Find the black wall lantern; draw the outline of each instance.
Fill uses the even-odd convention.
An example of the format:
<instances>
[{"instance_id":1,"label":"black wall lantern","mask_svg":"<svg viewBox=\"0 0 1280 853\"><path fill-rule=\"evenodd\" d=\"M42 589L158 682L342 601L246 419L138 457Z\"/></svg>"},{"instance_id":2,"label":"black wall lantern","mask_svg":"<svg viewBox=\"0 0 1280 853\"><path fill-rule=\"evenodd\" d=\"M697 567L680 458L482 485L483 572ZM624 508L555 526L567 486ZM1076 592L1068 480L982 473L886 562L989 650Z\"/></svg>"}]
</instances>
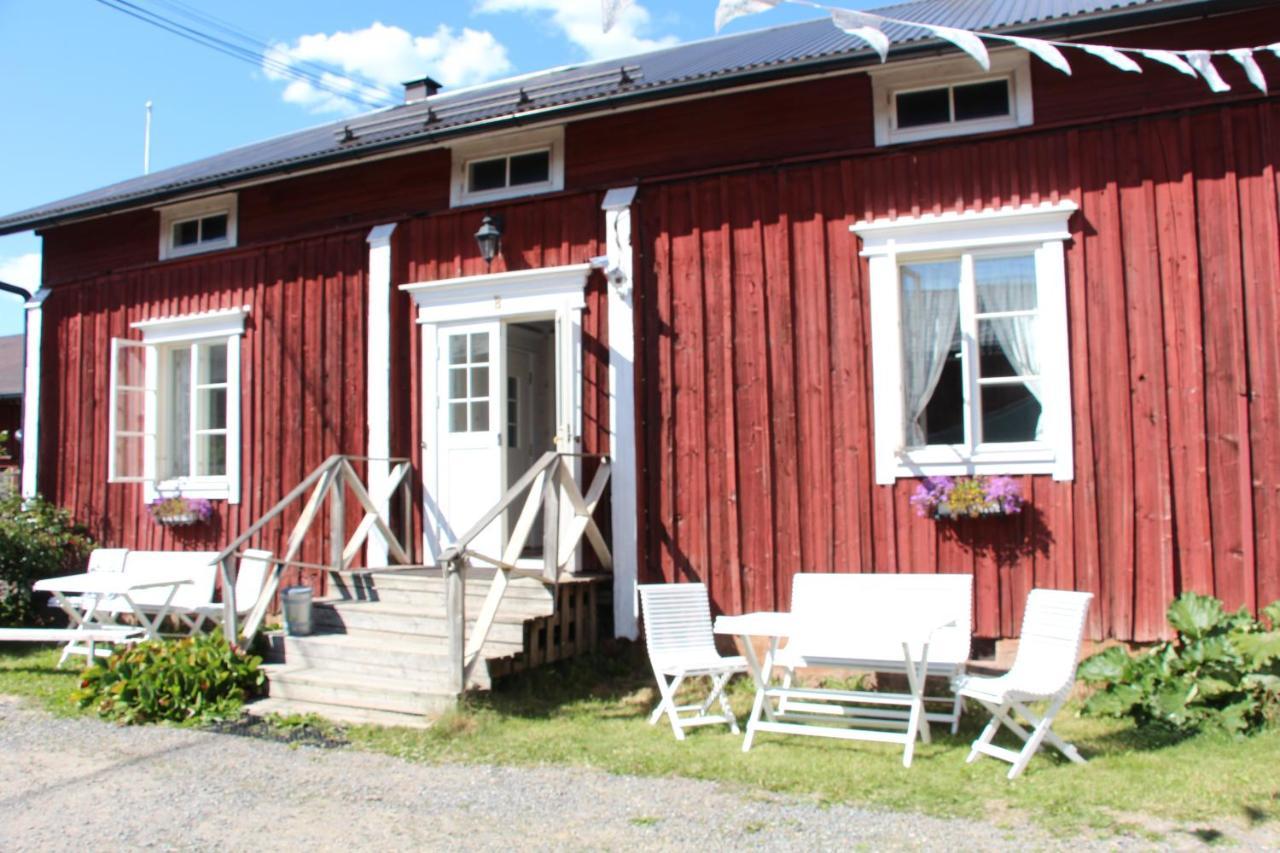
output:
<instances>
[{"instance_id":1,"label":"black wall lantern","mask_svg":"<svg viewBox=\"0 0 1280 853\"><path fill-rule=\"evenodd\" d=\"M492 263L493 259L501 252L502 222L501 217L493 217L486 215L483 219L480 227L474 236L481 255L487 265Z\"/></svg>"}]
</instances>

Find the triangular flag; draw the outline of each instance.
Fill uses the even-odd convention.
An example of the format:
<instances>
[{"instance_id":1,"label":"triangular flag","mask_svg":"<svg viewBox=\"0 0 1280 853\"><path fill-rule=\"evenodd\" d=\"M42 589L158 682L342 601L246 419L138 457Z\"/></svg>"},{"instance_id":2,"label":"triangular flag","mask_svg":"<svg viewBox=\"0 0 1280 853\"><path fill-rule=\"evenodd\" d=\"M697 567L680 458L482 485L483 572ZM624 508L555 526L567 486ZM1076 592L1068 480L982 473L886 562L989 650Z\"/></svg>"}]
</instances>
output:
<instances>
[{"instance_id":1,"label":"triangular flag","mask_svg":"<svg viewBox=\"0 0 1280 853\"><path fill-rule=\"evenodd\" d=\"M1268 90L1267 82L1263 73L1253 56L1253 50L1249 48L1240 48L1227 51L1229 55L1241 65L1251 83L1265 94Z\"/></svg>"},{"instance_id":2,"label":"triangular flag","mask_svg":"<svg viewBox=\"0 0 1280 853\"><path fill-rule=\"evenodd\" d=\"M1190 77L1198 77L1196 70L1175 53L1167 50L1147 49L1139 49L1140 53L1147 58L1167 65Z\"/></svg>"},{"instance_id":3,"label":"triangular flag","mask_svg":"<svg viewBox=\"0 0 1280 853\"><path fill-rule=\"evenodd\" d=\"M839 9L831 9L832 20L836 27L847 33L860 39L872 47L880 56L882 63L887 61L887 55L890 44L889 38L879 27L880 19L875 16Z\"/></svg>"},{"instance_id":4,"label":"triangular flag","mask_svg":"<svg viewBox=\"0 0 1280 853\"><path fill-rule=\"evenodd\" d=\"M1100 45L1080 44L1074 46L1090 54L1107 62L1118 69L1129 72L1141 73L1142 69L1140 65L1122 52L1114 48Z\"/></svg>"},{"instance_id":5,"label":"triangular flag","mask_svg":"<svg viewBox=\"0 0 1280 853\"><path fill-rule=\"evenodd\" d=\"M1060 50L1049 42L1039 39L1015 36L999 36L1005 39L1035 55L1049 65L1067 75L1071 75L1071 68L1067 60Z\"/></svg>"},{"instance_id":6,"label":"triangular flag","mask_svg":"<svg viewBox=\"0 0 1280 853\"><path fill-rule=\"evenodd\" d=\"M990 61L988 53L980 38L976 34L969 31L934 25L924 24L917 22L903 22L926 29L939 37L952 43L968 54L985 70L990 70Z\"/></svg>"},{"instance_id":7,"label":"triangular flag","mask_svg":"<svg viewBox=\"0 0 1280 853\"><path fill-rule=\"evenodd\" d=\"M618 17L622 10L632 4L632 0L601 0L602 14L602 31L606 33L616 24Z\"/></svg>"},{"instance_id":8,"label":"triangular flag","mask_svg":"<svg viewBox=\"0 0 1280 853\"><path fill-rule=\"evenodd\" d=\"M720 0L715 14L715 28L718 33L727 23L734 19L747 15L766 11L778 5L783 0Z\"/></svg>"},{"instance_id":9,"label":"triangular flag","mask_svg":"<svg viewBox=\"0 0 1280 853\"><path fill-rule=\"evenodd\" d=\"M1185 51L1186 57L1190 63L1208 83L1212 91L1216 93L1230 91L1231 87L1220 75L1212 62L1211 54L1204 50Z\"/></svg>"}]
</instances>

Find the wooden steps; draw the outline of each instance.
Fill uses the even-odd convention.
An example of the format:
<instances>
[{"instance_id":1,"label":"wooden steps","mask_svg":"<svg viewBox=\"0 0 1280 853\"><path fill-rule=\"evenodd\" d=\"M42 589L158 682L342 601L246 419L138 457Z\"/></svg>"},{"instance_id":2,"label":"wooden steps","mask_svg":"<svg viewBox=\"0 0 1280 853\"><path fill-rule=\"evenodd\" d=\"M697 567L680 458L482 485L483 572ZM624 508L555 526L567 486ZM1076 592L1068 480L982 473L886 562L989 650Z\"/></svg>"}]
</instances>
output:
<instances>
[{"instance_id":1,"label":"wooden steps","mask_svg":"<svg viewBox=\"0 0 1280 853\"><path fill-rule=\"evenodd\" d=\"M425 725L431 718L455 706L457 697L451 692L443 581L438 570L418 569L405 571L343 572L334 579L335 596L313 603L313 635L299 637L268 633L267 670L270 698L253 706L257 713L315 713L338 721L387 725ZM548 662L594 646L594 617L572 630L559 624L565 619L584 619L585 602L597 600L585 590L597 584L571 581L560 584L559 599L569 605L567 617L557 613L555 594L538 580L523 578L510 583L478 663L474 669L469 689L489 689L492 677ZM469 628L482 607L493 573L475 569L468 573L466 604Z\"/></svg>"}]
</instances>

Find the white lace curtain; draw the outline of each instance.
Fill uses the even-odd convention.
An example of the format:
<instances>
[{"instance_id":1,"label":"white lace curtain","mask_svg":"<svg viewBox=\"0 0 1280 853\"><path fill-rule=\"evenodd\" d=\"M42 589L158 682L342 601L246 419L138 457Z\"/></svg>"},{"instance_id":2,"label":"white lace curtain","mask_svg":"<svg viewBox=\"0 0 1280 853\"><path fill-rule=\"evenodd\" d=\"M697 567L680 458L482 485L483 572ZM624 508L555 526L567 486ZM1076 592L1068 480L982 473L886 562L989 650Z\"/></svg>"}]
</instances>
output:
<instances>
[{"instance_id":1,"label":"white lace curtain","mask_svg":"<svg viewBox=\"0 0 1280 853\"><path fill-rule=\"evenodd\" d=\"M926 432L921 420L936 388L958 332L959 319L958 302L958 284L959 264L955 262L903 265L901 269L902 292L901 315L903 334L903 360L905 444L908 448L926 445Z\"/></svg>"}]
</instances>

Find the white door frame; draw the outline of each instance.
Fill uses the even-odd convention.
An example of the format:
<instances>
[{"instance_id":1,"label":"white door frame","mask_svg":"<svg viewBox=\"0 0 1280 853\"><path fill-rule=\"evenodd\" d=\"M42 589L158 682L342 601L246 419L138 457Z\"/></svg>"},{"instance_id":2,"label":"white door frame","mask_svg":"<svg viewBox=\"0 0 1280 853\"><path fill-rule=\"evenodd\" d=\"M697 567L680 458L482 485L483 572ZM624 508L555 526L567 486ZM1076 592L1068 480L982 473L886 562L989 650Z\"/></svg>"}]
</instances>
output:
<instances>
[{"instance_id":1,"label":"white door frame","mask_svg":"<svg viewBox=\"0 0 1280 853\"><path fill-rule=\"evenodd\" d=\"M433 521L437 516L433 495L438 494L437 436L439 395L437 387L438 330L441 324L499 319L505 322L524 320L555 320L555 354L557 450L580 453L582 444L582 313L585 308L585 286L593 264L579 264L404 284L399 287L413 298L418 309L418 323L421 329L422 433L422 473L424 524L424 558L437 559L441 547ZM580 477L580 466L575 459L574 475ZM498 421L505 426L505 410ZM499 396L505 409L505 395Z\"/></svg>"}]
</instances>

